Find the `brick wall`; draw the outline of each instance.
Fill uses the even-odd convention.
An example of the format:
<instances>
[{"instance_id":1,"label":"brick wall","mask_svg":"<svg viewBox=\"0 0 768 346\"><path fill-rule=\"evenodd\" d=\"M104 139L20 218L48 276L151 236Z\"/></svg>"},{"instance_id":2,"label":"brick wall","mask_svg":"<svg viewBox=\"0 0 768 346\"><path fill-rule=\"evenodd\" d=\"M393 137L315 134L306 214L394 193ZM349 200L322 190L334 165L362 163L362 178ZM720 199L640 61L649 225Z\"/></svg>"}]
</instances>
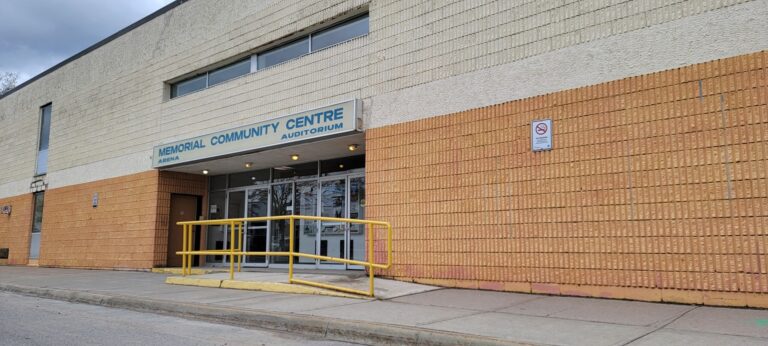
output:
<instances>
[{"instance_id":1,"label":"brick wall","mask_svg":"<svg viewBox=\"0 0 768 346\"><path fill-rule=\"evenodd\" d=\"M9 257L6 264L28 264L29 244L32 225L33 203L33 196L30 192L30 194L0 199L0 206L9 205L13 208L11 215L0 215L0 248L9 248Z\"/></svg>"},{"instance_id":2,"label":"brick wall","mask_svg":"<svg viewBox=\"0 0 768 346\"><path fill-rule=\"evenodd\" d=\"M167 255L169 222L171 202L171 194L173 193L194 195L204 197L201 203L203 208L201 215L207 215L207 180L205 176L195 175L173 172L160 172L157 205L156 234L154 260L154 266L165 266ZM204 235L200 237L201 245L205 240Z\"/></svg>"},{"instance_id":3,"label":"brick wall","mask_svg":"<svg viewBox=\"0 0 768 346\"><path fill-rule=\"evenodd\" d=\"M40 262L41 266L147 269L165 263L170 193L179 193L204 195L206 178L182 174L152 171L142 173L59 188L47 191L44 210ZM99 193L99 206L92 208L93 193Z\"/></svg>"},{"instance_id":4,"label":"brick wall","mask_svg":"<svg viewBox=\"0 0 768 346\"><path fill-rule=\"evenodd\" d=\"M768 153L768 53L761 52L520 100L458 113L368 130L366 136L368 214L371 219L391 221L395 227L393 268L381 274L405 280L459 287L723 305L768 306ZM554 122L554 151L534 153L530 149L530 120L551 117Z\"/></svg>"}]
</instances>

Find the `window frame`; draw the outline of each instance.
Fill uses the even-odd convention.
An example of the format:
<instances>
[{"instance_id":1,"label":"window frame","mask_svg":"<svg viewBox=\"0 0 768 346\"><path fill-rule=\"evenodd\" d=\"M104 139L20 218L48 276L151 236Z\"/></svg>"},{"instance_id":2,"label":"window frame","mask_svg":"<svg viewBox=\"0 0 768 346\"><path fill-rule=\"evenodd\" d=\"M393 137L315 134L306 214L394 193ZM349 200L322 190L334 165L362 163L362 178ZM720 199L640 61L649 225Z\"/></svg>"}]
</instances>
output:
<instances>
[{"instance_id":1,"label":"window frame","mask_svg":"<svg viewBox=\"0 0 768 346\"><path fill-rule=\"evenodd\" d=\"M290 40L271 47L267 49L258 50L223 66L208 69L203 72L179 80L175 82L169 83L170 88L169 101L190 94L201 91L250 74L256 73L261 70L281 65L317 52L366 36L370 34L370 13L366 11L330 25L313 31L308 34L301 35ZM313 36L322 33L350 24L364 18L368 18L368 27L364 34L357 35L346 39L323 47L319 49L315 49L312 44ZM264 67L260 66L258 62L260 56L288 46L303 40L307 40L307 53ZM217 71L228 68L246 61L250 60L250 71L232 78L224 80L212 85L210 83L210 74ZM185 82L198 78L205 74L205 86L201 88L178 95L178 85Z\"/></svg>"},{"instance_id":2,"label":"window frame","mask_svg":"<svg viewBox=\"0 0 768 346\"><path fill-rule=\"evenodd\" d=\"M52 120L52 101L39 108L39 116L37 146L34 177L47 175L48 170L48 154L50 146L50 139ZM48 109L47 135L45 140L46 144L46 149L42 148L44 133L44 128L46 123L45 118L45 110ZM41 153L43 153L45 164L43 165L40 164L41 158Z\"/></svg>"}]
</instances>

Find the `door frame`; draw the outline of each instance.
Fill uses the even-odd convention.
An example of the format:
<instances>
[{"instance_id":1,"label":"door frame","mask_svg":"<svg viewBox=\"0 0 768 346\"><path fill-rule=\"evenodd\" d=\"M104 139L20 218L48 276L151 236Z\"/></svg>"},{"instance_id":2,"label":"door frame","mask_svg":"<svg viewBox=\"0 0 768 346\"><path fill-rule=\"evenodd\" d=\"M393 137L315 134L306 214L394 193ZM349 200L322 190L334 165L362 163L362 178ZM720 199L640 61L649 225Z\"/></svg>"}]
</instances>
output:
<instances>
[{"instance_id":1,"label":"door frame","mask_svg":"<svg viewBox=\"0 0 768 346\"><path fill-rule=\"evenodd\" d=\"M322 186L323 182L343 180L345 185L344 188L344 205L342 218L346 218L349 214L349 180L348 175L343 174L320 177L318 180L318 193L317 204L318 216L322 216ZM342 263L324 263L318 259L316 262L318 269L346 269L346 264ZM321 247L320 247L322 238L321 234L322 222L317 222L316 244L317 254L319 255ZM345 255L348 254L348 239L349 229L348 224L343 223L344 233L342 236L344 240L344 251Z\"/></svg>"},{"instance_id":2,"label":"door frame","mask_svg":"<svg viewBox=\"0 0 768 346\"><path fill-rule=\"evenodd\" d=\"M258 185L252 185L229 189L225 190L226 192L224 215L228 217L230 205L230 194L234 192L244 192L243 210L242 211L243 215L247 217L249 200L249 194L250 190L267 189L267 215L271 215L271 203L272 197L271 188L271 184L260 184ZM247 262L247 256L242 256L240 264L244 267L264 268L269 266L270 262L270 256L266 256L264 263L254 262ZM229 245L230 237L229 233L230 231L229 227L224 225L224 249L228 249ZM247 222L243 227L242 238L243 249L247 252L246 245L248 230ZM269 249L270 241L270 221L267 221L266 232L266 249ZM229 266L228 257L224 255L221 262L212 262L211 265Z\"/></svg>"},{"instance_id":3,"label":"door frame","mask_svg":"<svg viewBox=\"0 0 768 346\"><path fill-rule=\"evenodd\" d=\"M272 197L270 184L261 184L246 187L245 190L244 217L248 217L248 210L250 202L249 199L249 193L254 190L267 190L267 216L271 215L271 201ZM241 266L261 268L265 268L269 266L270 262L270 256L264 256L264 262L247 262L247 256L241 256ZM249 230L249 223L246 222L243 227L242 241L243 247L245 251L251 251L247 247L247 241L246 241ZM270 231L271 225L270 221L266 221L265 232L265 249L269 249L270 241ZM257 227L260 229L263 227Z\"/></svg>"},{"instance_id":4,"label":"door frame","mask_svg":"<svg viewBox=\"0 0 768 346\"><path fill-rule=\"evenodd\" d=\"M350 180L357 178L365 178L365 173L361 172L362 173L354 173L346 175L347 179L346 197L347 201L347 216L349 219L351 212L351 187ZM346 238L345 243L347 258L351 259L348 255L350 254L351 240L351 227L348 226L345 233ZM366 241L365 243L367 229L367 225L361 224L363 227L364 251L367 256L368 247ZM350 270L364 270L366 267L357 265L347 264L345 269ZM365 208L365 205L360 207Z\"/></svg>"},{"instance_id":5,"label":"door frame","mask_svg":"<svg viewBox=\"0 0 768 346\"><path fill-rule=\"evenodd\" d=\"M291 197L291 215L296 215L296 183L302 182L313 181L318 183L318 196L320 195L319 190L320 183L319 182L319 177L312 177L310 178L304 178L279 181L270 183L269 198L270 204L269 215L272 216L271 204L272 196L272 191L271 186L276 185L280 185L288 183L291 184L291 188L292 192ZM315 259L314 263L298 263L294 260L294 269L318 269L317 262ZM290 266L286 263L272 263L270 260L268 267L271 268L286 269ZM319 252L319 244L316 237L316 253ZM271 248L271 233L268 239L269 250ZM271 222L270 224L269 231L271 232ZM317 231L316 236L317 238Z\"/></svg>"},{"instance_id":6,"label":"door frame","mask_svg":"<svg viewBox=\"0 0 768 346\"><path fill-rule=\"evenodd\" d=\"M203 196L193 194L177 193L170 193L169 206L169 215L172 207L173 200L173 196L181 196L194 197L196 201L196 210L194 220L199 220L203 213L202 206L203 208ZM200 250L200 245L202 234L200 225L194 225L193 228L193 251L196 251ZM193 260L192 266L196 267L200 265L200 256L192 256ZM172 225L169 224L168 230L170 233L170 226ZM166 266L168 265L168 261L166 258ZM169 216L169 223L170 223L170 214ZM167 236L170 237L170 234Z\"/></svg>"},{"instance_id":7,"label":"door frame","mask_svg":"<svg viewBox=\"0 0 768 346\"><path fill-rule=\"evenodd\" d=\"M291 215L296 215L296 183L310 181L317 182L318 190L316 200L317 216L321 215L322 201L322 183L335 180L345 180L343 217L349 217L351 209L351 196L350 179L365 178L365 172L354 172L335 175L286 180L226 189L226 197L224 205L224 215L229 215L230 201L230 193L244 191L243 215L247 216L248 208L248 194L251 190L266 189L268 194L267 207L268 216L272 216L273 185L291 184ZM306 269L363 270L363 266L352 265L337 263L323 263L319 260L315 260L314 263L294 263L294 269ZM271 260L271 256L266 256L265 263L246 262L247 256L242 256L242 267L288 269L288 263L275 263ZM344 257L349 258L351 237L349 224L345 224L344 229ZM321 234L320 230L322 222L318 221L316 225L315 244L316 254L320 254ZM272 222L267 220L266 239L266 248L271 250ZM207 262L212 266L229 266L228 256L223 256L222 262ZM225 227L224 236L224 248L227 249L229 245L229 227ZM247 239L248 230L247 223L243 229L243 239ZM366 254L369 249L365 246Z\"/></svg>"}]
</instances>

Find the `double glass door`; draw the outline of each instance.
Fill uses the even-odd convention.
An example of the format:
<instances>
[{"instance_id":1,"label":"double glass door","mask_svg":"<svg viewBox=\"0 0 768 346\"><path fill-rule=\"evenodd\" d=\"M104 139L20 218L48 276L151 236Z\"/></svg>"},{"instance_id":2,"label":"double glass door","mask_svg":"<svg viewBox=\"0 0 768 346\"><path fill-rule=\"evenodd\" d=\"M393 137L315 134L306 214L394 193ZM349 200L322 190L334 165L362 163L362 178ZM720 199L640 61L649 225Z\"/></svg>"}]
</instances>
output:
<instances>
[{"instance_id":1,"label":"double glass door","mask_svg":"<svg viewBox=\"0 0 768 346\"><path fill-rule=\"evenodd\" d=\"M343 218L364 219L365 189L365 178L361 175L349 175L278 183L227 192L227 218L297 215L317 216ZM294 251L348 259L365 260L365 230L363 225L333 222L321 222L310 220L296 220L294 230ZM267 222L247 222L243 234L245 251L264 251L268 248L272 251L289 251L289 220L276 220ZM287 266L288 256L246 256L243 263L248 266L261 266L282 267ZM358 266L349 266L335 262L319 261L309 258L297 257L293 260L299 268L362 269ZM226 226L223 234L224 248L228 248L229 234L230 230ZM217 256L215 263L227 263L229 257Z\"/></svg>"}]
</instances>

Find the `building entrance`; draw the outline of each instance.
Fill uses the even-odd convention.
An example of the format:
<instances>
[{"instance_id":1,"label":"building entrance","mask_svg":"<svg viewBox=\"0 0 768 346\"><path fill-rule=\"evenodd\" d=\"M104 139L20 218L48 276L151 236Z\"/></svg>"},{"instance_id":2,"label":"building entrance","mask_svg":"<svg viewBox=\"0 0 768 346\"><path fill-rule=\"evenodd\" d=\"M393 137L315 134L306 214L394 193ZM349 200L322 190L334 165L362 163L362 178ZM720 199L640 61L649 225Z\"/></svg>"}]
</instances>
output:
<instances>
[{"instance_id":1,"label":"building entrance","mask_svg":"<svg viewBox=\"0 0 768 346\"><path fill-rule=\"evenodd\" d=\"M364 157L333 160L346 163L334 163L335 169L323 169L323 162L310 163L317 166L319 174L309 174L307 165L292 167L280 167L270 169L269 178L259 182L256 174L252 177L253 185L238 187L232 186L242 179L236 174L211 178L213 188L225 184L214 182L224 178L228 180L225 191L211 191L210 218L228 218L299 215L361 219L365 217L365 194ZM294 251L357 260L365 260L365 233L362 225L352 225L345 223L321 222L310 220L297 220L295 224ZM289 224L287 220L251 222L245 224L243 235L245 251L289 251ZM288 256L245 256L242 264L247 267L287 267ZM228 227L209 227L207 243L209 249L224 249L229 247L230 231ZM298 257L294 259L297 268L348 269L363 269L361 267ZM228 256L208 256L207 263L214 265L228 265ZM226 210L222 213L217 203L222 203Z\"/></svg>"}]
</instances>

